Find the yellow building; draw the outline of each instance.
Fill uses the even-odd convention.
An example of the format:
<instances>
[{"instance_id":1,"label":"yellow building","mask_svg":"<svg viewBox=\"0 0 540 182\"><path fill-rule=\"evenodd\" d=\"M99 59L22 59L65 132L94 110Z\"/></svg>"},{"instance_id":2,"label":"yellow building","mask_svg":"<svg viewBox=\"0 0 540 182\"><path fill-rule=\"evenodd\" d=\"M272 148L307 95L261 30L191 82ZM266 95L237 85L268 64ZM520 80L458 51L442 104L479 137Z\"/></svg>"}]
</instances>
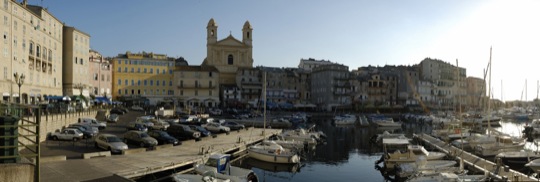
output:
<instances>
[{"instance_id":1,"label":"yellow building","mask_svg":"<svg viewBox=\"0 0 540 182\"><path fill-rule=\"evenodd\" d=\"M142 52L143 53L136 53L126 52L126 54L120 54L112 60L114 70L113 71L113 90L112 95L114 100L120 97L146 97L150 103L148 104L155 104L160 101L170 99L174 96L173 76L174 63L175 63L173 58L169 58L164 54L158 54Z\"/></svg>"},{"instance_id":2,"label":"yellow building","mask_svg":"<svg viewBox=\"0 0 540 182\"><path fill-rule=\"evenodd\" d=\"M72 96L75 95L82 95L89 98L90 94L90 78L91 74L89 73L90 67L90 63L89 59L90 55L90 35L79 30L73 27L65 26L63 28L63 66L62 71L63 91L64 95Z\"/></svg>"},{"instance_id":3,"label":"yellow building","mask_svg":"<svg viewBox=\"0 0 540 182\"><path fill-rule=\"evenodd\" d=\"M239 68L253 68L252 47L252 28L248 20L246 21L242 29L243 35L242 41L239 40L230 35L224 39L218 41L217 34L218 26L214 19L210 19L207 28L207 56L201 66L214 66L220 73L220 84L227 85L236 85L236 74Z\"/></svg>"},{"instance_id":4,"label":"yellow building","mask_svg":"<svg viewBox=\"0 0 540 182\"><path fill-rule=\"evenodd\" d=\"M178 102L178 106L182 108L187 108L194 109L202 107L216 107L220 104L219 93L219 85L220 75L218 71L215 67L209 66L176 66L174 73L174 77L176 89L175 94Z\"/></svg>"},{"instance_id":5,"label":"yellow building","mask_svg":"<svg viewBox=\"0 0 540 182\"><path fill-rule=\"evenodd\" d=\"M0 5L0 14L3 33L3 40L0 44L0 60L2 63L0 66L0 93L2 93L2 102L19 102L22 97L22 103L36 103L43 100L44 96L53 95L62 95L62 23L46 9L39 6L28 5L25 0L21 3L10 0L5 0ZM14 76L15 72L19 77L24 74L24 78L19 87Z\"/></svg>"}]
</instances>

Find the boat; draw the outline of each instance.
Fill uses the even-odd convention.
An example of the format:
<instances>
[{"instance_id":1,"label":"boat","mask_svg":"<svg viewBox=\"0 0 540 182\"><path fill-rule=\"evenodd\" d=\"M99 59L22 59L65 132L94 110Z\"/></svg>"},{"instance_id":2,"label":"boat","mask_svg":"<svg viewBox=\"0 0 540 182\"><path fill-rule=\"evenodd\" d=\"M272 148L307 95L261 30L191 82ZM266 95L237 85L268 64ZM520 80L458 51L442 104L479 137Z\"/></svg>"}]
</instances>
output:
<instances>
[{"instance_id":1,"label":"boat","mask_svg":"<svg viewBox=\"0 0 540 182\"><path fill-rule=\"evenodd\" d=\"M372 117L372 123L376 124L379 127L401 127L402 125L402 123L400 122L393 122L395 121L391 118L389 117L379 116L377 117Z\"/></svg>"},{"instance_id":2,"label":"boat","mask_svg":"<svg viewBox=\"0 0 540 182\"><path fill-rule=\"evenodd\" d=\"M406 181L411 182L459 182L472 181L470 182L486 181L487 179L488 178L484 175L457 175L459 174L445 172L441 173L433 173L429 172L427 173L417 173L419 174L413 176Z\"/></svg>"},{"instance_id":3,"label":"boat","mask_svg":"<svg viewBox=\"0 0 540 182\"><path fill-rule=\"evenodd\" d=\"M320 132L311 132L305 129L301 128L297 129L284 131L278 135L284 138L282 139L288 140L292 140L306 142L311 145L316 144L323 141L325 137L324 133Z\"/></svg>"},{"instance_id":4,"label":"boat","mask_svg":"<svg viewBox=\"0 0 540 182\"><path fill-rule=\"evenodd\" d=\"M534 136L540 135L540 119L534 119L529 125L528 122L524 128L524 129L523 133L527 136L531 138Z\"/></svg>"},{"instance_id":5,"label":"boat","mask_svg":"<svg viewBox=\"0 0 540 182\"><path fill-rule=\"evenodd\" d=\"M500 153L495 156L495 161L500 160L503 164L507 165L512 168L517 169L523 168L523 166L529 162L536 159L540 158L540 154L538 152L524 151L515 151L511 152L504 152Z\"/></svg>"},{"instance_id":6,"label":"boat","mask_svg":"<svg viewBox=\"0 0 540 182\"><path fill-rule=\"evenodd\" d=\"M289 140L285 140L283 136L278 135L274 135L268 139L263 140L262 142L265 143L272 143L272 142L282 146L283 148L295 150L300 150L307 149L315 147L315 145L310 145L310 143L316 143L316 141L309 142L305 141Z\"/></svg>"},{"instance_id":7,"label":"boat","mask_svg":"<svg viewBox=\"0 0 540 182\"><path fill-rule=\"evenodd\" d=\"M533 160L529 162L526 165L525 163L525 167L528 167L533 170L533 171L537 173L540 172L540 159L537 159Z\"/></svg>"},{"instance_id":8,"label":"boat","mask_svg":"<svg viewBox=\"0 0 540 182\"><path fill-rule=\"evenodd\" d=\"M171 180L171 181L178 182L231 182L231 180L227 179L218 179L213 173L209 172L206 173L202 175L198 174L174 174L170 176Z\"/></svg>"},{"instance_id":9,"label":"boat","mask_svg":"<svg viewBox=\"0 0 540 182\"><path fill-rule=\"evenodd\" d=\"M404 135L406 134L398 133L391 133L387 131L385 131L381 134L378 134L373 136L372 139L371 139L374 144L381 145L383 144L383 139L389 139L393 138L398 139L402 139L411 140Z\"/></svg>"},{"instance_id":10,"label":"boat","mask_svg":"<svg viewBox=\"0 0 540 182\"><path fill-rule=\"evenodd\" d=\"M526 143L526 139L502 135L499 135L495 136L495 142L485 143L483 144L479 144L474 147L474 153L481 156L494 156L500 153L505 152L515 152L519 151L523 149Z\"/></svg>"},{"instance_id":11,"label":"boat","mask_svg":"<svg viewBox=\"0 0 540 182\"><path fill-rule=\"evenodd\" d=\"M417 161L420 157L424 157L427 160L437 160L441 159L446 156L446 154L441 152L428 152L423 146L419 145L408 145L407 150L406 152L401 152L400 150L396 150L395 152L390 153L386 152L384 155L384 163L386 168L389 169L394 169L396 165L402 164L405 163L409 163Z\"/></svg>"},{"instance_id":12,"label":"boat","mask_svg":"<svg viewBox=\"0 0 540 182\"><path fill-rule=\"evenodd\" d=\"M419 171L429 171L427 170L434 172L452 172L459 171L459 167L454 167L457 163L456 161L446 160L435 160L427 161L425 158L421 157L415 162L413 163L406 163L396 166L396 175L400 178L406 178L417 173Z\"/></svg>"},{"instance_id":13,"label":"boat","mask_svg":"<svg viewBox=\"0 0 540 182\"><path fill-rule=\"evenodd\" d=\"M244 161L245 167L252 168L256 168L261 169L265 171L276 172L286 172L295 173L300 171L301 165L300 163L293 164L289 164L271 163L251 158L245 158Z\"/></svg>"},{"instance_id":14,"label":"boat","mask_svg":"<svg viewBox=\"0 0 540 182\"><path fill-rule=\"evenodd\" d=\"M451 142L451 144L459 148L463 148L465 151L469 151L473 150L475 146L480 145L478 144L492 143L496 141L495 135L487 135L475 133L474 133L469 136L469 137L462 139L458 139Z\"/></svg>"},{"instance_id":15,"label":"boat","mask_svg":"<svg viewBox=\"0 0 540 182\"><path fill-rule=\"evenodd\" d=\"M251 170L233 166L230 163L230 154L222 154L216 153L218 154L213 154L207 159L206 163L202 164L196 164L194 169L196 173L201 174L201 175L210 172L215 175L216 178L221 179L228 179L234 182L239 182L258 181L256 174Z\"/></svg>"},{"instance_id":16,"label":"boat","mask_svg":"<svg viewBox=\"0 0 540 182\"><path fill-rule=\"evenodd\" d=\"M271 143L262 143L251 146L247 148L248 154L249 157L263 161L274 163L285 163L290 164L299 163L300 161L300 156L296 154L296 152L289 149L286 149L279 145L274 142L269 142Z\"/></svg>"},{"instance_id":17,"label":"boat","mask_svg":"<svg viewBox=\"0 0 540 182\"><path fill-rule=\"evenodd\" d=\"M355 115L349 114L342 114L344 115L339 115L335 116L333 120L335 125L352 125L356 124L357 118Z\"/></svg>"}]
</instances>

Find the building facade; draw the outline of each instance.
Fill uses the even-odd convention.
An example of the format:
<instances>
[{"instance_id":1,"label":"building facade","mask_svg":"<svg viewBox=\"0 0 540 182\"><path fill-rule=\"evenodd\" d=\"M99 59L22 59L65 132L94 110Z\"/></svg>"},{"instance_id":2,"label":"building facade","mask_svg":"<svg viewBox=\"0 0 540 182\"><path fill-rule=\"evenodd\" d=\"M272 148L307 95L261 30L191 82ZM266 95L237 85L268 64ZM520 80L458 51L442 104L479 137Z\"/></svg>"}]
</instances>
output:
<instances>
[{"instance_id":1,"label":"building facade","mask_svg":"<svg viewBox=\"0 0 540 182\"><path fill-rule=\"evenodd\" d=\"M51 95L62 95L62 41L63 33L62 31L63 23L42 7L27 4L26 0L21 3L11 0L7 0L0 4L0 17L3 17L2 21L2 25L3 40L0 44L0 59L2 63L0 67L0 93L2 93L2 103L13 102L19 102L29 104L34 104L44 100L45 97ZM18 76L24 75L23 81L20 87L16 82L14 75L16 72Z\"/></svg>"},{"instance_id":2,"label":"building facade","mask_svg":"<svg viewBox=\"0 0 540 182\"><path fill-rule=\"evenodd\" d=\"M472 108L480 109L486 102L487 97L486 96L486 85L485 80L475 77L467 77L465 83L466 81L467 87L467 95L466 97L468 105Z\"/></svg>"},{"instance_id":3,"label":"building facade","mask_svg":"<svg viewBox=\"0 0 540 182\"><path fill-rule=\"evenodd\" d=\"M82 95L88 98L90 95L90 72L89 74L90 66L89 57L90 49L90 35L79 30L73 27L65 26L63 28L63 67L62 71L63 91L64 95L74 96L75 95Z\"/></svg>"},{"instance_id":4,"label":"building facade","mask_svg":"<svg viewBox=\"0 0 540 182\"><path fill-rule=\"evenodd\" d=\"M319 66L313 69L311 75L311 95L312 103L316 104L320 109L328 110L330 111L336 107L345 106L349 106L352 102L353 93L351 91L352 85L350 82L350 73L347 66L336 64L332 64L326 65Z\"/></svg>"},{"instance_id":5,"label":"building facade","mask_svg":"<svg viewBox=\"0 0 540 182\"><path fill-rule=\"evenodd\" d=\"M112 80L112 69L113 71L112 65L109 60L105 58L98 52L94 50L90 50L89 64L89 74L91 75L89 83L90 95L97 97L104 97L111 98Z\"/></svg>"},{"instance_id":6,"label":"building facade","mask_svg":"<svg viewBox=\"0 0 540 182\"><path fill-rule=\"evenodd\" d=\"M220 103L219 94L219 85L220 75L217 69L211 66L176 66L174 72L175 99L177 99L178 106L182 108L188 108L192 109L201 108L207 108L218 107Z\"/></svg>"},{"instance_id":7,"label":"building facade","mask_svg":"<svg viewBox=\"0 0 540 182\"><path fill-rule=\"evenodd\" d=\"M307 59L301 59L299 64L298 67L299 68L306 70L309 72L310 72L315 68L319 66L324 65L335 64L327 60L317 60L313 58L309 58Z\"/></svg>"},{"instance_id":8,"label":"building facade","mask_svg":"<svg viewBox=\"0 0 540 182\"><path fill-rule=\"evenodd\" d=\"M242 30L242 42L231 35L223 39L218 41L218 24L212 19L208 22L207 31L207 55L202 64L202 66L214 66L220 73L220 84L231 85L236 85L236 74L239 68L253 68L252 45L252 28L248 20L246 21Z\"/></svg>"},{"instance_id":9,"label":"building facade","mask_svg":"<svg viewBox=\"0 0 540 182\"><path fill-rule=\"evenodd\" d=\"M439 108L444 109L453 109L457 106L459 102L459 97L464 98L466 91L466 84L464 81L466 77L466 69L461 67L457 68L451 64L437 59L426 58L419 64L420 66L421 79L433 82L437 87L435 95L436 95L437 99L436 99L439 104ZM457 76L459 71L459 77Z\"/></svg>"},{"instance_id":10,"label":"building facade","mask_svg":"<svg viewBox=\"0 0 540 182\"><path fill-rule=\"evenodd\" d=\"M256 107L260 106L262 97L262 85L263 83L261 70L258 68L242 68L238 70L236 78L237 86L242 94L241 102L250 104L251 107Z\"/></svg>"},{"instance_id":11,"label":"building facade","mask_svg":"<svg viewBox=\"0 0 540 182\"><path fill-rule=\"evenodd\" d=\"M155 105L158 101L169 100L174 96L175 85L174 87L173 83L175 59L167 57L165 54L158 54L142 52L143 53L132 53L128 51L126 54L120 54L112 60L113 73L112 94L113 99L117 99L120 97L143 97L147 98L150 104Z\"/></svg>"}]
</instances>

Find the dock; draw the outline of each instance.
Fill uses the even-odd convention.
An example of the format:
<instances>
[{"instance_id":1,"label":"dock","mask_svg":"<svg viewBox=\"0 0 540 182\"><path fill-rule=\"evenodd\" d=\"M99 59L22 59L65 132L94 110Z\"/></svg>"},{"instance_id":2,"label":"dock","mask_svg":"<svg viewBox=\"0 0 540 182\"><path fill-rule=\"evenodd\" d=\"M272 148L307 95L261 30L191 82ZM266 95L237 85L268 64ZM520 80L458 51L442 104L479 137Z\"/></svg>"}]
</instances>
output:
<instances>
[{"instance_id":1,"label":"dock","mask_svg":"<svg viewBox=\"0 0 540 182\"><path fill-rule=\"evenodd\" d=\"M211 153L219 152L220 153L236 154L245 151L248 146L257 143L270 136L281 132L281 129L266 129L263 136L263 129L259 128L248 128L247 130L235 131L228 134L219 134L217 138L206 137L199 141L191 140L183 141L181 146L159 146L154 150L146 151L143 149L131 149L125 152L121 155L102 155L87 159L60 160L41 163L40 170L40 181L58 181L69 182L106 179L116 175L128 179L134 179L159 172L175 169L191 169L196 164L205 162Z\"/></svg>"},{"instance_id":2,"label":"dock","mask_svg":"<svg viewBox=\"0 0 540 182\"><path fill-rule=\"evenodd\" d=\"M488 173L490 177L496 181L538 181L538 179L531 177L519 172L508 168L490 161L482 158L453 146L450 144L433 137L427 134L415 134L414 138L418 139L427 145L445 153L450 156L460 161L462 156L464 165L470 168L480 172Z\"/></svg>"}]
</instances>

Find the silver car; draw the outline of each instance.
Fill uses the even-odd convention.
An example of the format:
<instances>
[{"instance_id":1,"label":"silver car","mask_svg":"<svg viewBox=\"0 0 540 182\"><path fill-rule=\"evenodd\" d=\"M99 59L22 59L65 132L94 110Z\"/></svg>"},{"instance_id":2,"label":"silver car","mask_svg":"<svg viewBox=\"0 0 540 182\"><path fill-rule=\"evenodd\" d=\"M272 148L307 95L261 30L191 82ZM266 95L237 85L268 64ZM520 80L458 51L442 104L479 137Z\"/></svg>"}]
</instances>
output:
<instances>
[{"instance_id":1,"label":"silver car","mask_svg":"<svg viewBox=\"0 0 540 182\"><path fill-rule=\"evenodd\" d=\"M145 132L140 131L136 131L132 130L133 131L129 131L124 134L124 142L127 144L131 143L134 144L138 144L142 147L152 147L157 145L158 143L158 141L154 138L150 136Z\"/></svg>"},{"instance_id":2,"label":"silver car","mask_svg":"<svg viewBox=\"0 0 540 182\"><path fill-rule=\"evenodd\" d=\"M96 148L100 148L111 151L111 153L120 153L124 150L126 150L128 149L128 145L121 141L122 140L115 135L109 134L99 134L95 139L95 146Z\"/></svg>"}]
</instances>

